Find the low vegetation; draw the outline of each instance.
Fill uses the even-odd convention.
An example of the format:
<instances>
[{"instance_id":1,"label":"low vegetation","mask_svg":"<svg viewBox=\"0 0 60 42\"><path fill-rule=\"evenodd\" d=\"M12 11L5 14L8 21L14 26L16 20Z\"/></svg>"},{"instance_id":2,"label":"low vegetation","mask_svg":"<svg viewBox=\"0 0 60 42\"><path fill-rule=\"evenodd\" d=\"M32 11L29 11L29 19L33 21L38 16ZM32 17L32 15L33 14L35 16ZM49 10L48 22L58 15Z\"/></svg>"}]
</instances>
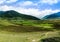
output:
<instances>
[{"instance_id":1,"label":"low vegetation","mask_svg":"<svg viewBox=\"0 0 60 42\"><path fill-rule=\"evenodd\" d=\"M20 19L22 20L16 19L10 19L12 20L8 19L2 19L1 17L0 22L0 42L42 42L46 42L46 40L47 38L47 42L50 42L48 41L50 40L52 42L50 39L51 39L51 38L55 40L54 42L56 41L55 38L57 39L60 40L60 38L57 37L60 37L60 19L59 21L57 20L24 20ZM57 42L58 42L58 41L57 40ZM44 40L45 40L45 41L44 41ZM60 41L59 41L59 42L60 42Z\"/></svg>"}]
</instances>

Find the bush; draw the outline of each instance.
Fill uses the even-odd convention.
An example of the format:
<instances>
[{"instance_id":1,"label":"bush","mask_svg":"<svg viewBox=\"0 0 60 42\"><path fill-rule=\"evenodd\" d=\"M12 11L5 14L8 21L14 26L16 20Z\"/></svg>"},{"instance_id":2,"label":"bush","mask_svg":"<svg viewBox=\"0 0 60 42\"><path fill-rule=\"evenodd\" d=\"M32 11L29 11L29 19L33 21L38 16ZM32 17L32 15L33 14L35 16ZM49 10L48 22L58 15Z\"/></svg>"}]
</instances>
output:
<instances>
[{"instance_id":1,"label":"bush","mask_svg":"<svg viewBox=\"0 0 60 42\"><path fill-rule=\"evenodd\" d=\"M54 29L60 29L60 23L54 23L53 25Z\"/></svg>"},{"instance_id":2,"label":"bush","mask_svg":"<svg viewBox=\"0 0 60 42\"><path fill-rule=\"evenodd\" d=\"M46 38L41 40L41 42L60 42L60 37L54 37L50 38Z\"/></svg>"}]
</instances>

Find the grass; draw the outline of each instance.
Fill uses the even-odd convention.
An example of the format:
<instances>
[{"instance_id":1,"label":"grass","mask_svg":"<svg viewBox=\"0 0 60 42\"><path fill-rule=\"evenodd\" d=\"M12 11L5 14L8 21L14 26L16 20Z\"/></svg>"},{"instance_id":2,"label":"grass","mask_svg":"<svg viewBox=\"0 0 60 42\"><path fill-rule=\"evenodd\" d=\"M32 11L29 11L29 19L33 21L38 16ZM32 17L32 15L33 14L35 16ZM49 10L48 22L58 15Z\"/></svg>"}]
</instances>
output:
<instances>
[{"instance_id":1,"label":"grass","mask_svg":"<svg viewBox=\"0 0 60 42\"><path fill-rule=\"evenodd\" d=\"M9 26L7 25L12 25L12 23L10 23L6 20L0 20L0 25Z\"/></svg>"},{"instance_id":2,"label":"grass","mask_svg":"<svg viewBox=\"0 0 60 42\"><path fill-rule=\"evenodd\" d=\"M60 30L53 29L53 24L51 24L45 21L45 23L42 22L42 21L39 22L39 21L32 21L32 20L28 20L27 22L26 20L4 20L4 19L0 19L0 42L41 42L42 39L50 38L50 37L60 37ZM41 23L40 23L41 22Z\"/></svg>"},{"instance_id":3,"label":"grass","mask_svg":"<svg viewBox=\"0 0 60 42\"><path fill-rule=\"evenodd\" d=\"M34 40L38 41L36 40L40 39L41 33L44 34L41 32L32 32L28 33L30 32L26 33L8 33L4 32L6 33L2 32L4 33L0 33L0 42L33 42L33 40Z\"/></svg>"},{"instance_id":4,"label":"grass","mask_svg":"<svg viewBox=\"0 0 60 42\"><path fill-rule=\"evenodd\" d=\"M47 32L31 32L19 33L15 33L11 32L1 31L0 34L0 42L40 42L41 39L53 37L59 37L60 35L59 33L60 31Z\"/></svg>"}]
</instances>

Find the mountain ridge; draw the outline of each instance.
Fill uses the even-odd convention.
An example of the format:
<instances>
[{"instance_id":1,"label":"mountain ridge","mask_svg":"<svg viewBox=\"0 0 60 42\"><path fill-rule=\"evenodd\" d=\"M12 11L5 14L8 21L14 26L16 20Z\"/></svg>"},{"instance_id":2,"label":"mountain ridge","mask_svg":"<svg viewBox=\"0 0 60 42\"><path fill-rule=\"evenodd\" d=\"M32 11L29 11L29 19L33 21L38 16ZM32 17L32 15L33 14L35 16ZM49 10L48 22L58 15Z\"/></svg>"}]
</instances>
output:
<instances>
[{"instance_id":1,"label":"mountain ridge","mask_svg":"<svg viewBox=\"0 0 60 42\"><path fill-rule=\"evenodd\" d=\"M17 13L19 12L12 10L8 10L10 11L0 11L0 17L3 18L14 18L18 17L24 19L35 20L40 20L40 19L34 16L24 14L20 13Z\"/></svg>"},{"instance_id":2,"label":"mountain ridge","mask_svg":"<svg viewBox=\"0 0 60 42\"><path fill-rule=\"evenodd\" d=\"M59 18L60 20L60 12L56 12L58 13L54 13L49 15L44 16L42 19L58 19Z\"/></svg>"}]
</instances>

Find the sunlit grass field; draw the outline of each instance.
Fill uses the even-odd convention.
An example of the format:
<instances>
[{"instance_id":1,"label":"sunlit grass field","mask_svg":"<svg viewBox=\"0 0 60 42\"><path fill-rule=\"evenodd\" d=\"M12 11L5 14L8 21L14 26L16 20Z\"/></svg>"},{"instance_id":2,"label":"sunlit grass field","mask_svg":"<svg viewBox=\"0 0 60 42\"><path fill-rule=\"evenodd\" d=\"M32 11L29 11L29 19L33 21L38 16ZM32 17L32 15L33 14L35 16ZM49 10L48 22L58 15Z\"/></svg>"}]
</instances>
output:
<instances>
[{"instance_id":1,"label":"sunlit grass field","mask_svg":"<svg viewBox=\"0 0 60 42\"><path fill-rule=\"evenodd\" d=\"M60 29L58 29L54 28L54 24L51 24L54 22L51 23L50 21L46 22L48 21L42 21L28 20L5 20L7 19L3 20L5 19L0 19L0 42L43 42L40 40L47 38L56 37L60 37ZM60 22L59 21L59 23L60 23ZM58 26L58 28L59 28L59 27Z\"/></svg>"},{"instance_id":2,"label":"sunlit grass field","mask_svg":"<svg viewBox=\"0 0 60 42\"><path fill-rule=\"evenodd\" d=\"M59 35L60 31L47 32L31 32L19 33L15 33L11 32L13 33L9 32L1 31L0 34L0 42L41 42L41 39L53 37L60 37L60 33Z\"/></svg>"},{"instance_id":3,"label":"sunlit grass field","mask_svg":"<svg viewBox=\"0 0 60 42\"><path fill-rule=\"evenodd\" d=\"M9 33L11 34L4 32L6 33L0 33L0 42L31 42L36 41L36 42L40 39L41 35L41 32L37 32L25 33ZM43 34L43 33L42 32L42 34Z\"/></svg>"}]
</instances>

